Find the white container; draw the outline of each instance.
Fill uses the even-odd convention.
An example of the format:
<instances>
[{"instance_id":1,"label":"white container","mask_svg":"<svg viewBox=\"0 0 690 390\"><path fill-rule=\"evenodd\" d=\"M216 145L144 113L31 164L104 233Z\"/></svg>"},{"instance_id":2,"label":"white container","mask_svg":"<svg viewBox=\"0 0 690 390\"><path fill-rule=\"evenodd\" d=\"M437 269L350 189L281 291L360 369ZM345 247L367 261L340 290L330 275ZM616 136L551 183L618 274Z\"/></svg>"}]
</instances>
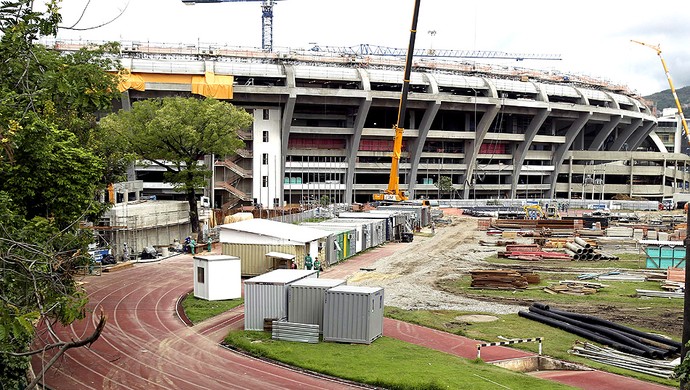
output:
<instances>
[{"instance_id":1,"label":"white container","mask_svg":"<svg viewBox=\"0 0 690 390\"><path fill-rule=\"evenodd\" d=\"M288 303L287 299L289 284L305 278L317 278L317 270L281 269L277 269L244 281L245 330L264 330L264 319L279 319L287 318L288 310L287 311Z\"/></svg>"},{"instance_id":2,"label":"white container","mask_svg":"<svg viewBox=\"0 0 690 390\"><path fill-rule=\"evenodd\" d=\"M241 262L239 258L234 256L219 255L194 256L194 296L198 298L205 299L210 301L217 300L226 300L240 298L242 290L241 275Z\"/></svg>"},{"instance_id":3,"label":"white container","mask_svg":"<svg viewBox=\"0 0 690 390\"><path fill-rule=\"evenodd\" d=\"M327 290L325 294L324 307L323 340L340 342L369 344L377 338L383 335L384 290L380 287L350 286L341 285Z\"/></svg>"},{"instance_id":4,"label":"white container","mask_svg":"<svg viewBox=\"0 0 690 390\"><path fill-rule=\"evenodd\" d=\"M346 280L342 279L312 278L306 278L290 284L288 295L288 321L305 324L314 324L319 325L320 334L323 332L324 302L326 291L335 287L346 284Z\"/></svg>"}]
</instances>

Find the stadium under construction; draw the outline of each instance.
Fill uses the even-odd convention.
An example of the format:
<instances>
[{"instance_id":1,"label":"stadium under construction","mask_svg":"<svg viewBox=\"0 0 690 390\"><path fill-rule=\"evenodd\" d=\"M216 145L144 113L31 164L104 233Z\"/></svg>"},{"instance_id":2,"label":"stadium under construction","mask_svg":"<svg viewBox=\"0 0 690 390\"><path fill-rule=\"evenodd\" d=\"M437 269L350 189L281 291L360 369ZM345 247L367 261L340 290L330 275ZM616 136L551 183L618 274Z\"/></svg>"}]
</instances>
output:
<instances>
[{"instance_id":1,"label":"stadium under construction","mask_svg":"<svg viewBox=\"0 0 690 390\"><path fill-rule=\"evenodd\" d=\"M399 171L401 188L413 198L485 199L489 198L538 199L568 198L609 199L617 195L658 200L688 189L690 182L690 157L680 153L669 153L655 132L658 121L648 102L622 86L589 77L508 66L487 65L465 60L422 58L414 60ZM215 166L208 193L215 207L257 203L267 208L317 200L326 194L334 203L369 202L374 194L385 189L389 178L393 133L403 76L404 58L372 55L348 55L306 50L272 52L215 47L139 44L130 42L122 44L121 63L128 73L120 87L123 92L122 109L138 100L166 96L207 96L226 100L253 113L254 127L237 132L247 146L232 157L209 156L205 162ZM172 189L162 181L162 171L150 166L137 166L130 179L144 181L144 195L172 196ZM73 50L85 43L55 41L52 46L60 50ZM439 177L449 177L453 188L438 188Z\"/></svg>"}]
</instances>

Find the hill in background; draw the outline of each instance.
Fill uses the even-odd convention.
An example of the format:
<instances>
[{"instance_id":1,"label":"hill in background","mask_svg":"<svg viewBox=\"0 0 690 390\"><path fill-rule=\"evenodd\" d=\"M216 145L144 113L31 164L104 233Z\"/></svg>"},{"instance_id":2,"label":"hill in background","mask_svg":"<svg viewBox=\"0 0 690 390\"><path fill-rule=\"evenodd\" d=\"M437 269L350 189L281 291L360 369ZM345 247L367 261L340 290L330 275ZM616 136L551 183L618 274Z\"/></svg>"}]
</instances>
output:
<instances>
[{"instance_id":1,"label":"hill in background","mask_svg":"<svg viewBox=\"0 0 690 390\"><path fill-rule=\"evenodd\" d=\"M665 108L675 108L676 106L673 96L669 87L669 89L664 90L644 97L644 98L653 102L656 106L658 111L661 112ZM675 89L682 106L684 115L690 106L690 86Z\"/></svg>"}]
</instances>

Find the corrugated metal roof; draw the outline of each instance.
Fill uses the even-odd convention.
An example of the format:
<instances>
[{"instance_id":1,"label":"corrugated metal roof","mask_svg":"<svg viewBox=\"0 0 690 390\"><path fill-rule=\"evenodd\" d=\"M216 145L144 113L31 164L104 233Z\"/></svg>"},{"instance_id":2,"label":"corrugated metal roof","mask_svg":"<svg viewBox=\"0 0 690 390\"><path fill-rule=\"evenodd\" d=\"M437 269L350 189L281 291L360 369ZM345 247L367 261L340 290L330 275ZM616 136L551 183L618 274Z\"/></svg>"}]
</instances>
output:
<instances>
[{"instance_id":1,"label":"corrugated metal roof","mask_svg":"<svg viewBox=\"0 0 690 390\"><path fill-rule=\"evenodd\" d=\"M297 242L306 243L329 236L330 232L302 226L263 219L252 219L228 224L220 225L220 229L231 230L284 239Z\"/></svg>"},{"instance_id":2,"label":"corrugated metal roof","mask_svg":"<svg viewBox=\"0 0 690 390\"><path fill-rule=\"evenodd\" d=\"M249 283L276 284L287 284L307 277L316 274L317 270L306 270L284 269L277 269L272 271L246 280L245 284Z\"/></svg>"}]
</instances>

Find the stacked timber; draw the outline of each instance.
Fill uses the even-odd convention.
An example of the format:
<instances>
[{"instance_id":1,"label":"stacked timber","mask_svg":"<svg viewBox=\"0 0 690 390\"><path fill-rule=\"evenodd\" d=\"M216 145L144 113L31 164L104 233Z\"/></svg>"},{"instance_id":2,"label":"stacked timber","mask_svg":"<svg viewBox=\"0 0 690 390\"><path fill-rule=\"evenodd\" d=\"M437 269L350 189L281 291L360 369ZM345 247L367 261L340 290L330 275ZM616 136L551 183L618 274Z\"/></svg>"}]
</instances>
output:
<instances>
[{"instance_id":1,"label":"stacked timber","mask_svg":"<svg viewBox=\"0 0 690 390\"><path fill-rule=\"evenodd\" d=\"M565 280L558 283L549 285L550 286L544 288L544 291L551 294L583 295L588 295L595 294L600 289L607 286L599 283L588 282L580 280L575 281L573 280Z\"/></svg>"},{"instance_id":2,"label":"stacked timber","mask_svg":"<svg viewBox=\"0 0 690 390\"><path fill-rule=\"evenodd\" d=\"M503 219L497 219L492 221L491 226L495 228L499 228L506 229L506 228L513 229L538 230L543 228L556 230L557 229L567 229L574 230L574 220L548 220L544 219L540 220L535 220Z\"/></svg>"},{"instance_id":3,"label":"stacked timber","mask_svg":"<svg viewBox=\"0 0 690 390\"><path fill-rule=\"evenodd\" d=\"M498 251L498 256L518 260L529 261L552 260L570 260L570 256L564 253L549 251L543 251L538 244L519 244L515 245L507 245L505 252Z\"/></svg>"},{"instance_id":4,"label":"stacked timber","mask_svg":"<svg viewBox=\"0 0 690 390\"><path fill-rule=\"evenodd\" d=\"M490 289L525 289L528 285L528 280L519 272L511 270L474 270L469 272L472 276L471 287L475 288Z\"/></svg>"}]
</instances>

